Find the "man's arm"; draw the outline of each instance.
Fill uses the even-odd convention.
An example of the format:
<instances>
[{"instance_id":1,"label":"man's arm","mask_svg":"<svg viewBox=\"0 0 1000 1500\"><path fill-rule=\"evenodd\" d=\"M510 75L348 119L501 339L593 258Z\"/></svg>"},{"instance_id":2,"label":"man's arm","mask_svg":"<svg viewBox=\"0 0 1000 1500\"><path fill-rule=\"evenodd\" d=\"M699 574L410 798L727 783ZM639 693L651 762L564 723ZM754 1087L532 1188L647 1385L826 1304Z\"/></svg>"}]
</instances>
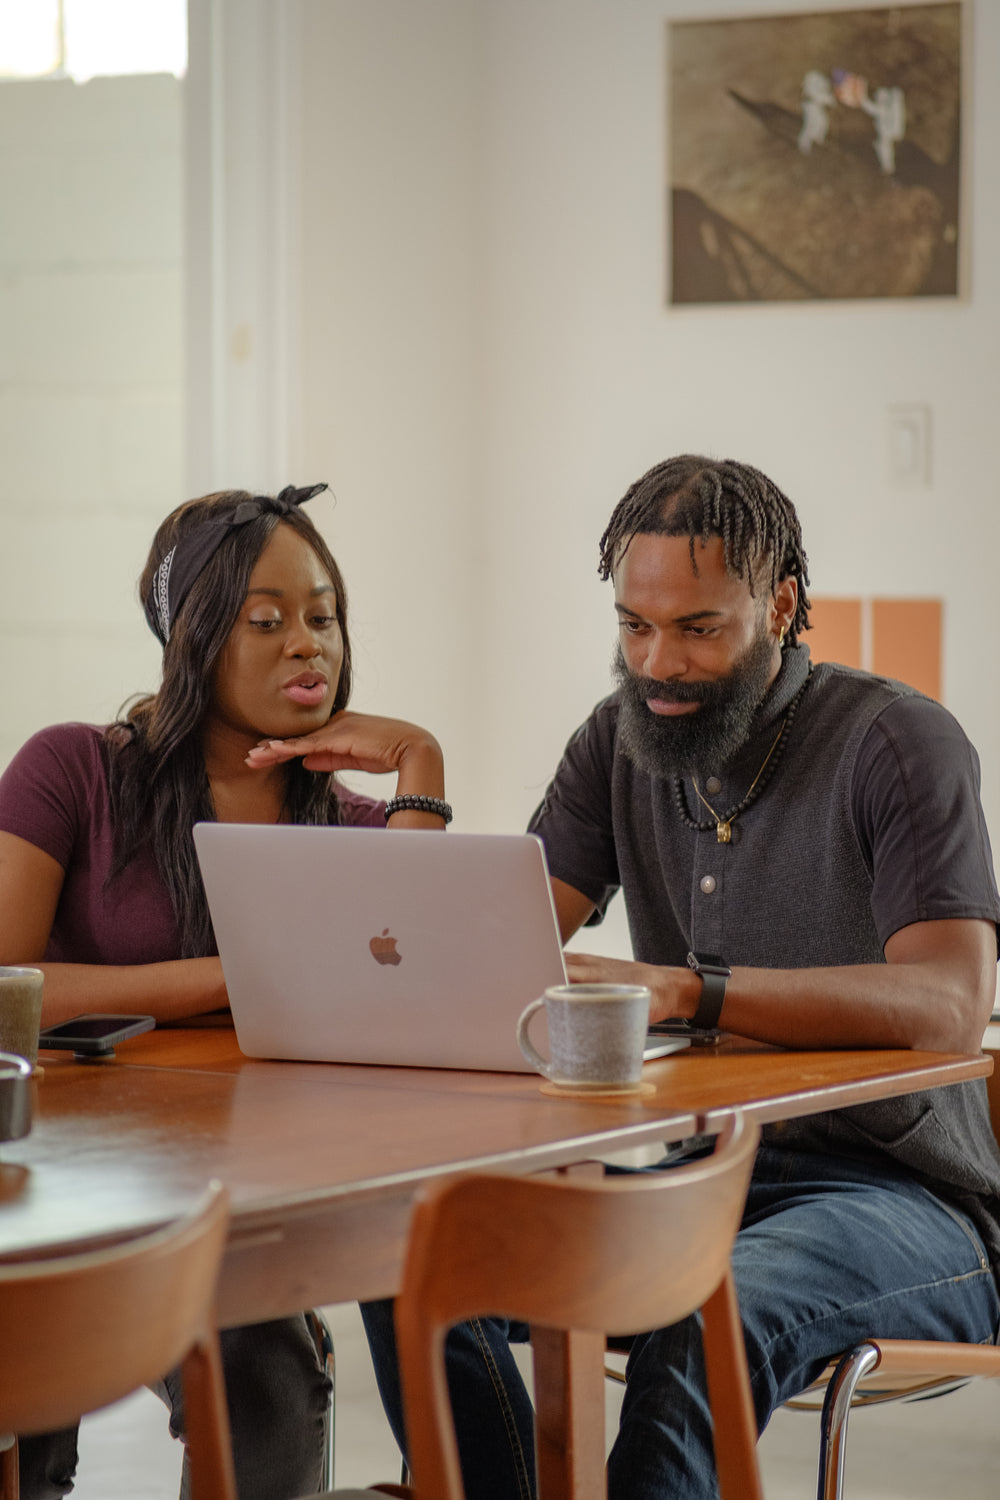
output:
<instances>
[{"instance_id":1,"label":"man's arm","mask_svg":"<svg viewBox=\"0 0 1000 1500\"><path fill-rule=\"evenodd\" d=\"M723 1029L779 1045L799 1047L890 1047L979 1052L996 991L997 933L989 914L997 902L978 792L978 763L970 745L949 714L920 698L904 698L887 710L869 732L854 764L856 795L852 812L862 843L872 851L876 924L883 936L884 963L793 969L733 968L720 1020ZM566 956L568 975L575 982L607 980L648 984L653 992L652 1019L694 1016L701 997L701 979L688 968L638 963L574 953ZM564 942L589 915L593 904L569 883L552 881ZM576 800L580 808L599 801L602 788L577 755L573 763L583 788ZM924 886L917 900L912 876L914 847L919 845ZM920 915L936 905L943 915L935 919L910 920L921 907ZM612 753L605 734L604 759Z\"/></svg>"},{"instance_id":2,"label":"man's arm","mask_svg":"<svg viewBox=\"0 0 1000 1500\"><path fill-rule=\"evenodd\" d=\"M563 881L553 877L551 883L559 930L563 942L567 942L586 921L595 909L595 904L587 897Z\"/></svg>"},{"instance_id":3,"label":"man's arm","mask_svg":"<svg viewBox=\"0 0 1000 1500\"><path fill-rule=\"evenodd\" d=\"M798 1048L863 1047L978 1052L994 1000L996 984L996 930L992 923L974 918L918 922L895 932L885 945L886 963L791 970L734 967L719 1022L720 1027L763 1042ZM652 989L651 1019L692 1018L700 1000L701 980L690 970L569 952L565 958L571 982L643 983ZM564 941L576 912L587 914L587 899L561 882L554 882L556 906Z\"/></svg>"}]
</instances>

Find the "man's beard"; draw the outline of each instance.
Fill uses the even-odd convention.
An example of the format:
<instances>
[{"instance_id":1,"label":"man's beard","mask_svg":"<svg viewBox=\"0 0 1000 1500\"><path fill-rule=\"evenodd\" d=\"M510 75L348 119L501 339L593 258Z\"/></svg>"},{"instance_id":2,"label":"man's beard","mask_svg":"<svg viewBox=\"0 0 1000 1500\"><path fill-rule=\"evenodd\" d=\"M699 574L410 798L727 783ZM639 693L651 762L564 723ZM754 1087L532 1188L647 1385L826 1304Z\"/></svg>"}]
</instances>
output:
<instances>
[{"instance_id":1,"label":"man's beard","mask_svg":"<svg viewBox=\"0 0 1000 1500\"><path fill-rule=\"evenodd\" d=\"M766 694L773 669L773 636L763 628L727 675L710 681L660 682L629 671L619 643L613 657L613 673L619 686L620 706L617 737L625 755L644 773L664 779L686 771L707 773L722 768L747 740L755 713ZM647 699L697 703L699 708L677 716L659 716L647 707Z\"/></svg>"}]
</instances>

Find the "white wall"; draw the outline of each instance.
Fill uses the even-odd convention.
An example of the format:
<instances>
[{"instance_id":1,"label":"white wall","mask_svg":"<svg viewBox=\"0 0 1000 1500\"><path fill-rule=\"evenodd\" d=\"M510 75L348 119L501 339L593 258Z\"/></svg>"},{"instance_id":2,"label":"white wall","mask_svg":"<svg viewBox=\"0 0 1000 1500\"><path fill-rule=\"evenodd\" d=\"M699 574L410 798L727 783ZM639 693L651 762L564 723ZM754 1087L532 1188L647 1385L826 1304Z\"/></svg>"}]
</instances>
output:
<instances>
[{"instance_id":1,"label":"white wall","mask_svg":"<svg viewBox=\"0 0 1000 1500\"><path fill-rule=\"evenodd\" d=\"M1000 100L991 85L1000 59L1000 7L977 3L968 125L972 297L956 301L675 309L665 307L665 21L701 7L668 0L252 0L260 63L221 70L225 109L190 108L189 160L211 149L228 186L222 289L231 294L259 245L231 204L255 142L238 126L266 78L286 105L267 170L284 219L282 296L295 326L266 330L296 362L283 387L302 393L299 431L269 438L269 464L289 445L288 479L328 478L337 496L312 505L349 579L358 657L357 706L421 719L441 734L459 828L521 828L572 729L606 688L613 631L608 589L596 580L597 540L615 500L646 466L672 452L699 448L748 460L771 472L801 508L816 593L942 594L946 603L946 696L983 754L987 813L1000 830L1000 709L991 660L999 613L992 577L1000 524L991 444L1000 339L1000 187L990 148L1000 137ZM185 494L181 454L181 131L182 85L168 77L0 86L0 518L1 761L39 724L72 717L107 718L129 691L156 685L156 656L131 592L155 522ZM887 406L914 401L933 408L934 481L928 490L894 490L885 466ZM225 359L213 378L231 400L224 451L233 462L258 439ZM241 45L249 46L249 8L229 0L192 0L192 42L244 20ZM816 9L813 0L717 0L716 16ZM215 352L263 346L234 336L244 315L233 296L216 318ZM236 122L211 143L200 134L212 118ZM204 222L192 220L194 254L204 253ZM269 212L255 179L253 214ZM189 360L201 357L190 320Z\"/></svg>"},{"instance_id":2,"label":"white wall","mask_svg":"<svg viewBox=\"0 0 1000 1500\"><path fill-rule=\"evenodd\" d=\"M462 827L475 825L493 753L483 739L484 672L505 607L495 600L483 518L482 339L480 79L474 66L481 24L478 6L461 0L324 3L302 6L300 162L302 457L295 467L303 482L326 478L336 498L312 503L347 578L357 670L354 706L425 722L442 740L447 759L448 790Z\"/></svg>"},{"instance_id":3,"label":"white wall","mask_svg":"<svg viewBox=\"0 0 1000 1500\"><path fill-rule=\"evenodd\" d=\"M371 659L361 687L372 707L399 703L444 731L460 827L521 828L572 729L607 688L613 629L609 591L596 580L597 541L615 500L648 465L674 452L697 450L746 460L768 471L800 508L816 594L940 595L945 600L945 696L982 752L987 813L1000 832L1000 709L991 654L1000 623L994 576L1000 532L997 468L992 461L1000 335L1000 183L991 144L1000 140L1000 6L976 4L966 141L971 201L971 299L670 309L665 306L665 21L703 13L688 0L304 0L302 6L303 474L329 477L339 492L332 532L353 585L355 616ZM932 409L934 476L928 489L894 489L886 463L888 406L919 401ZM709 16L816 10L814 0L768 4L717 0Z\"/></svg>"},{"instance_id":4,"label":"white wall","mask_svg":"<svg viewBox=\"0 0 1000 1500\"><path fill-rule=\"evenodd\" d=\"M137 606L133 589L156 524L182 498L181 177L181 86L172 76L95 80L81 86L68 81L0 82L0 587L0 670L3 685L0 766L30 733L48 723L75 718L104 722L132 692L157 686L159 653Z\"/></svg>"}]
</instances>

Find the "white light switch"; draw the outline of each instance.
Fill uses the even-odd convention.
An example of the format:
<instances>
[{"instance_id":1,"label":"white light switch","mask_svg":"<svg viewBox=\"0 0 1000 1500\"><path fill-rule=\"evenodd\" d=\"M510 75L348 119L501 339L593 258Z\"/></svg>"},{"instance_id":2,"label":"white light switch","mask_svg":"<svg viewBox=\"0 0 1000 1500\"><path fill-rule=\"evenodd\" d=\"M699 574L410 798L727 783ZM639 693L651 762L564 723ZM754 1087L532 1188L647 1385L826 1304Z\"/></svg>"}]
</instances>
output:
<instances>
[{"instance_id":1,"label":"white light switch","mask_svg":"<svg viewBox=\"0 0 1000 1500\"><path fill-rule=\"evenodd\" d=\"M931 481L931 407L925 404L893 405L888 407L888 469L890 481L896 484L913 485L929 485Z\"/></svg>"}]
</instances>

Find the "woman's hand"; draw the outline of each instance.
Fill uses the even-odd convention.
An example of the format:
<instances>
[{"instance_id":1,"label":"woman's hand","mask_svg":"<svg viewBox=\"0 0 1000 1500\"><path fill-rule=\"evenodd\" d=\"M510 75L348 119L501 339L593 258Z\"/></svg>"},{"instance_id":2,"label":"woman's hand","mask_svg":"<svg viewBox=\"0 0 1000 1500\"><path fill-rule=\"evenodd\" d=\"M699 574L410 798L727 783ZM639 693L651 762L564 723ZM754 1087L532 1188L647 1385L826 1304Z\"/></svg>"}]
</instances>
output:
<instances>
[{"instance_id":1,"label":"woman's hand","mask_svg":"<svg viewBox=\"0 0 1000 1500\"><path fill-rule=\"evenodd\" d=\"M345 710L333 716L320 730L294 738L266 741L249 752L246 763L253 768L266 768L300 757L306 769L318 772L359 770L375 774L397 772L396 795L416 795L444 799L444 756L436 739L428 731L409 722ZM444 820L433 814L405 810L395 813L390 820L391 827L442 827Z\"/></svg>"},{"instance_id":2,"label":"woman's hand","mask_svg":"<svg viewBox=\"0 0 1000 1500\"><path fill-rule=\"evenodd\" d=\"M400 770L415 758L422 758L429 766L435 758L443 764L440 746L428 731L405 721L343 710L332 717L322 728L306 735L280 740L266 740L249 752L246 762L254 768L264 768L299 757L307 768L319 772L359 770L378 774ZM424 795L441 795L425 786ZM443 787L443 768L440 783Z\"/></svg>"},{"instance_id":3,"label":"woman's hand","mask_svg":"<svg viewBox=\"0 0 1000 1500\"><path fill-rule=\"evenodd\" d=\"M651 990L650 1021L657 1022L676 1017L692 1018L700 997L701 980L690 969L662 966L575 952L565 952L564 957L568 978L571 983L600 983L645 985Z\"/></svg>"}]
</instances>

